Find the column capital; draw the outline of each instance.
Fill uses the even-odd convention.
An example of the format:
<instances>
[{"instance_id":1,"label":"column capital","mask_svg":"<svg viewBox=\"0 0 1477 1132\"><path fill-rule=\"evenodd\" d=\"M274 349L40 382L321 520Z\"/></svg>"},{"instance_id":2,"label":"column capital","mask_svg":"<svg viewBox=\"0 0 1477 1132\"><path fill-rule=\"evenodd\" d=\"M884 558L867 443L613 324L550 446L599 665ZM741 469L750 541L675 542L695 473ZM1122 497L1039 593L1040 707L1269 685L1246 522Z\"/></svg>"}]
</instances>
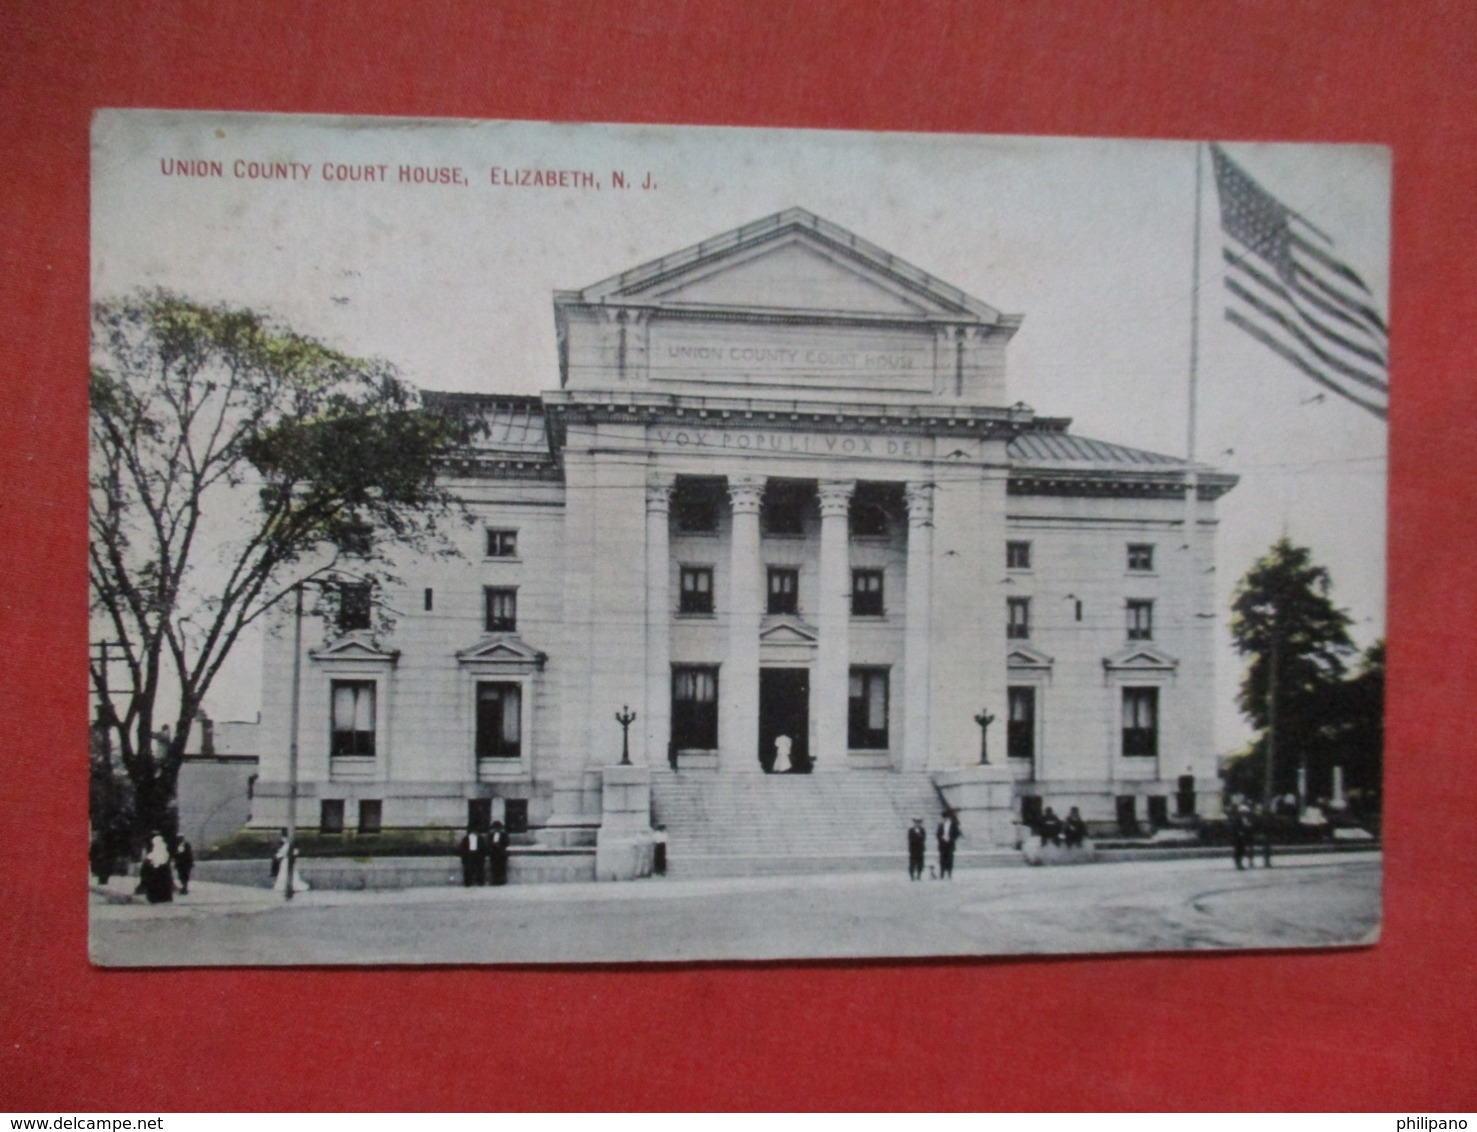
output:
<instances>
[{"instance_id":1,"label":"column capital","mask_svg":"<svg viewBox=\"0 0 1477 1132\"><path fill-rule=\"evenodd\" d=\"M819 483L817 492L821 517L847 517L849 513L849 506L856 487L856 480L824 480Z\"/></svg>"},{"instance_id":2,"label":"column capital","mask_svg":"<svg viewBox=\"0 0 1477 1132\"><path fill-rule=\"evenodd\" d=\"M933 514L934 486L933 481L907 481L905 488L905 498L909 519L909 525L913 527L931 526Z\"/></svg>"},{"instance_id":3,"label":"column capital","mask_svg":"<svg viewBox=\"0 0 1477 1132\"><path fill-rule=\"evenodd\" d=\"M737 514L758 514L766 482L765 476L728 476L727 487L733 512Z\"/></svg>"},{"instance_id":4,"label":"column capital","mask_svg":"<svg viewBox=\"0 0 1477 1132\"><path fill-rule=\"evenodd\" d=\"M653 474L648 477L646 488L646 508L649 513L665 513L669 511L671 499L675 486L675 476L660 474Z\"/></svg>"}]
</instances>

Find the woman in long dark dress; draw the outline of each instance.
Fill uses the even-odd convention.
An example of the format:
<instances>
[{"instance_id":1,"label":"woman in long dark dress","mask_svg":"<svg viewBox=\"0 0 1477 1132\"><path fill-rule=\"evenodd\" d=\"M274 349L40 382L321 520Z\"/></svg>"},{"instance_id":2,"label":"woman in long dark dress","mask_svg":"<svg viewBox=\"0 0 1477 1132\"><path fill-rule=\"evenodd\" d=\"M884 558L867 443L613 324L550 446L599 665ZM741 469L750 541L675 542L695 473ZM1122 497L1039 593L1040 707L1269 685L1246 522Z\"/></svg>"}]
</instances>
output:
<instances>
[{"instance_id":1,"label":"woman in long dark dress","mask_svg":"<svg viewBox=\"0 0 1477 1132\"><path fill-rule=\"evenodd\" d=\"M173 880L170 854L163 835L155 833L152 838L150 846L145 854L141 868L141 879L146 899L152 904L171 902L173 894Z\"/></svg>"}]
</instances>

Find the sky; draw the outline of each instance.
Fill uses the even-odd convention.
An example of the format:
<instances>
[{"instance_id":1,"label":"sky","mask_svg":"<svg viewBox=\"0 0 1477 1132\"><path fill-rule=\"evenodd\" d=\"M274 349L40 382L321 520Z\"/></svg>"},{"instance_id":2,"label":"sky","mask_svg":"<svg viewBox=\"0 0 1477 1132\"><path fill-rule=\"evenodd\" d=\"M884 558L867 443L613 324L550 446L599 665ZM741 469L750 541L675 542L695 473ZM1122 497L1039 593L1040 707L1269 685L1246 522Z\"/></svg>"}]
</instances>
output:
<instances>
[{"instance_id":1,"label":"sky","mask_svg":"<svg viewBox=\"0 0 1477 1132\"><path fill-rule=\"evenodd\" d=\"M1233 584L1284 533L1332 571L1334 601L1349 611L1360 647L1384 635L1387 434L1383 421L1330 395L1224 320L1219 219L1208 159L1194 142L914 134L101 111L93 123L93 296L116 297L140 287L165 287L195 299L271 311L297 329L359 356L382 356L423 389L534 394L558 386L552 298L789 207L803 207L1024 322L1008 349L1007 395L1044 415L1072 417L1076 434L1182 456L1186 452L1192 308L1199 303L1197 458L1241 478L1220 504L1217 549L1217 750L1229 754L1249 735L1233 701L1241 667L1226 628ZM1225 143L1226 151L1268 191L1315 223L1388 312L1390 156L1378 146ZM206 704L215 719L253 718L259 706L260 645L242 644ZM519 173L555 173L552 185L518 185ZM1197 162L1203 167L1196 270ZM420 183L400 181L401 167L422 171Z\"/></svg>"}]
</instances>

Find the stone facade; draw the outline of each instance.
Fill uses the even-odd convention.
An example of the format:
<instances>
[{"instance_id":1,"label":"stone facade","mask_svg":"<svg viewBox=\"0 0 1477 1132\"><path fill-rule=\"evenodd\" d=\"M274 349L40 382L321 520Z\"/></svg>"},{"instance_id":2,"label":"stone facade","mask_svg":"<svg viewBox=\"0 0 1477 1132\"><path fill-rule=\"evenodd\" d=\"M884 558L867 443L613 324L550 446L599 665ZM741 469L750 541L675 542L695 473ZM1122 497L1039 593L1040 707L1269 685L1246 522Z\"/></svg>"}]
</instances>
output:
<instances>
[{"instance_id":1,"label":"stone facade","mask_svg":"<svg viewBox=\"0 0 1477 1132\"><path fill-rule=\"evenodd\" d=\"M403 586L381 596L397 617L391 634L308 632L301 660L300 821L337 811L351 829L365 802L383 826L454 825L506 813L548 836L619 814L620 842L604 855L642 859L628 802L654 774L764 775L783 734L795 771L932 775L946 797L989 814L999 841L1027 796L1108 821L1131 799L1138 818L1214 806L1211 580L1216 500L1235 480L1183 461L1079 437L1007 398L1004 351L1021 318L1003 314L813 215L794 209L554 300L561 387L538 398L444 395L488 421L487 437L447 475L478 523L460 534L462 557L402 563ZM285 615L268 641L256 823L283 823L292 682L291 629ZM606 782L623 749L617 711L637 713L628 735L632 770ZM981 714L993 715L988 766L981 766Z\"/></svg>"}]
</instances>

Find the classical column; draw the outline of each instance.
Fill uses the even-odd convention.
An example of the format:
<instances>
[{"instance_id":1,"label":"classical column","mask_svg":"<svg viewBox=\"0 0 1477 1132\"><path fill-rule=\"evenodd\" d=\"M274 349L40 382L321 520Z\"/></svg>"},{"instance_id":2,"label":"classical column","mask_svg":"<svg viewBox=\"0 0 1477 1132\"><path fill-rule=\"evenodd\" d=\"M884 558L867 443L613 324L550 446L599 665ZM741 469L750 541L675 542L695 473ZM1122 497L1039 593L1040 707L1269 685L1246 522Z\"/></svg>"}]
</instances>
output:
<instances>
[{"instance_id":1,"label":"classical column","mask_svg":"<svg viewBox=\"0 0 1477 1132\"><path fill-rule=\"evenodd\" d=\"M908 517L907 566L905 602L903 703L905 723L902 766L908 770L925 770L928 764L929 744L929 707L931 644L931 565L933 534L933 483L924 481L907 482L905 493Z\"/></svg>"},{"instance_id":2,"label":"classical column","mask_svg":"<svg viewBox=\"0 0 1477 1132\"><path fill-rule=\"evenodd\" d=\"M667 766L671 708L670 633L672 606L670 591L669 513L674 484L672 476L650 476L646 489L646 646L645 761L652 768Z\"/></svg>"},{"instance_id":3,"label":"classical column","mask_svg":"<svg viewBox=\"0 0 1477 1132\"><path fill-rule=\"evenodd\" d=\"M728 629L727 658L719 674L719 740L723 770L759 773L761 769L758 759L759 663L759 635L761 619L761 584L759 515L765 480L759 476L729 477L728 488L732 509L732 521L726 618Z\"/></svg>"},{"instance_id":4,"label":"classical column","mask_svg":"<svg viewBox=\"0 0 1477 1132\"><path fill-rule=\"evenodd\" d=\"M816 621L818 636L811 706L816 720L815 767L820 772L844 771L848 744L849 650L848 635L852 586L849 565L849 507L856 481L821 481L818 491L821 520Z\"/></svg>"}]
</instances>

